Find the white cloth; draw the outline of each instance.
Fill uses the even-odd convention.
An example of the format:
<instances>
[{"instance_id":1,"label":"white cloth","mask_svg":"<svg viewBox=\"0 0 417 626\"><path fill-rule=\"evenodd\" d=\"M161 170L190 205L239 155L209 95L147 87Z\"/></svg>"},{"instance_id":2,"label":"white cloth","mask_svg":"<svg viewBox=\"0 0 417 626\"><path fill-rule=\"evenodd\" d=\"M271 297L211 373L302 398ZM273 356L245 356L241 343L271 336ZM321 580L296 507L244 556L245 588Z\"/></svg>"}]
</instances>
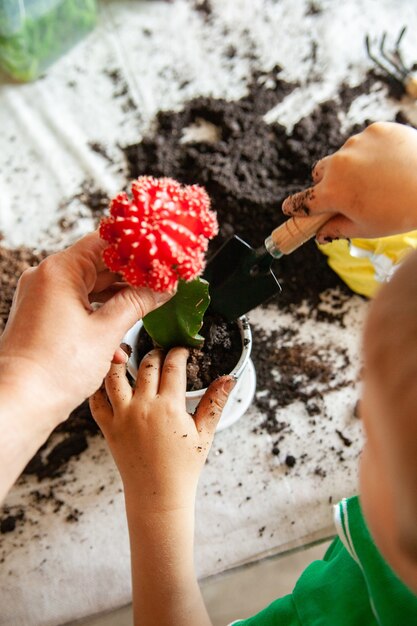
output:
<instances>
[{"instance_id":1,"label":"white cloth","mask_svg":"<svg viewBox=\"0 0 417 626\"><path fill-rule=\"evenodd\" d=\"M244 94L249 70L248 52L255 44L260 66L266 69L278 63L285 67L285 78L302 82L267 119L290 125L313 109L316 103L337 93L339 83L348 79L359 83L369 66L363 43L365 32L396 32L407 22L410 34L403 45L412 44L416 25L415 0L402 0L400 10L397 0L351 0L341 3L323 2L324 12L308 16L308 0L259 1L247 0L211 0L213 15L208 23L192 8L195 3L182 0L171 2L101 1L101 21L92 35L56 64L43 79L29 85L0 84L0 228L8 245L25 244L36 247L63 245L93 227L90 215L80 216L81 203L72 199L86 178L113 194L125 184L122 155L116 146L136 141L144 133L158 110L179 107L184 100L203 94L236 99ZM279 456L271 454L274 438L264 430L254 433L265 417L253 407L236 425L218 434L201 479L197 504L196 559L199 576L206 576L331 535L332 525L329 501L356 492L357 459L361 445L360 422L352 416L358 393L356 388L358 339L366 304L354 296L344 304L345 327L309 320L301 325L294 314L255 310L250 316L254 328L294 328L294 342L319 348L335 366L335 390L323 389L322 411L313 427L302 403L295 403L279 412L279 420L288 424ZM78 461L73 461L65 478L39 484L32 478L14 487L7 500L8 507L25 507L26 520L11 533L0 535L0 625L7 626L54 626L127 603L130 598L129 550L120 480L103 440L96 438ZM351 115L360 121L366 117L393 118L395 107L381 92L352 105ZM65 503L57 513L52 502L34 506L33 491L50 489ZM113 96L117 90L108 74L118 69L137 108L129 109L124 95ZM90 141L104 143L116 164L111 165L88 146ZM76 227L63 237L57 222L63 215L76 217ZM313 41L318 43L317 63L322 79L315 81L310 56ZM224 48L232 44L237 48L236 58L225 64ZM353 442L349 448L343 447L335 429L341 429ZM286 453L295 455L298 464L290 470L284 463ZM75 506L81 513L78 522L65 521ZM344 367L341 349L349 355L351 364ZM319 306L331 309L331 298Z\"/></svg>"}]
</instances>

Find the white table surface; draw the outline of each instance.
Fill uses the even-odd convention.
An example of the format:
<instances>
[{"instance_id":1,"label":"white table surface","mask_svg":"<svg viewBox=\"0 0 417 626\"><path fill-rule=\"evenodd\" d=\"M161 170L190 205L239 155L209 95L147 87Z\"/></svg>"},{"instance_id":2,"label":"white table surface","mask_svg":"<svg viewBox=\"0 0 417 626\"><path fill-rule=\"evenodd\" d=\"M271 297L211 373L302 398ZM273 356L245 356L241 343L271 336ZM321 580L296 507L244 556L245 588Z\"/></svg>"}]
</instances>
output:
<instances>
[{"instance_id":1,"label":"white table surface","mask_svg":"<svg viewBox=\"0 0 417 626\"><path fill-rule=\"evenodd\" d=\"M213 18L208 25L192 7L192 0L158 1L106 0L101 3L100 23L91 36L55 65L42 80L26 85L0 84L0 230L9 246L61 247L93 227L88 210L69 233L63 234L57 223L62 216L76 214L83 205L74 200L58 211L66 199L74 197L87 177L112 195L124 185L123 157L117 146L135 142L147 131L157 110L180 108L183 101L200 94L238 99L245 91L249 67L242 30L248 28L255 42L259 68L267 69L280 62L287 80L298 80L302 84L266 117L289 126L313 109L316 103L334 95L341 82L359 83L370 66L363 47L364 33L387 30L395 36L403 24L409 23L409 35L404 42L404 51L412 59L417 21L414 0L344 0L317 0L324 10L316 16L306 16L307 0L212 0ZM265 417L252 406L238 423L218 434L200 481L196 524L196 563L201 578L332 535L331 502L357 492L357 464L362 441L361 425L352 413L358 397L359 337L367 303L353 296L344 303L345 326L306 319L300 324L291 314L257 309L250 316L253 328L276 329L286 325L296 330L293 341L320 349L325 361L335 366L337 376L331 385L323 384L322 412L313 428L301 401L280 410L278 418L289 424L278 456L271 454L273 438L266 431L252 432ZM38 484L33 477L15 485L7 499L7 507L25 506L31 492L52 490L65 503L57 513L47 503L27 514L29 522L0 537L0 624L11 626L54 626L130 602L129 552L121 483L104 441L96 436L79 459L71 462L65 480L55 479ZM355 101L348 117L361 122L368 117L391 120L399 104L388 100L383 90ZM118 68L126 82L139 114L111 93L115 90L107 72ZM317 53L321 79L310 82L308 57L313 39L319 42ZM235 61L224 71L222 50L233 42L238 51ZM88 142L103 143L114 161L112 165L88 146ZM291 469L284 463L287 453L304 460ZM75 507L83 514L72 524L65 519ZM336 433L337 428L353 442L346 448ZM415 116L415 105L405 100L401 108ZM340 368L341 351L348 353L350 365ZM225 41L223 27L228 24L231 38ZM185 88L179 89L185 77L189 82Z\"/></svg>"}]
</instances>

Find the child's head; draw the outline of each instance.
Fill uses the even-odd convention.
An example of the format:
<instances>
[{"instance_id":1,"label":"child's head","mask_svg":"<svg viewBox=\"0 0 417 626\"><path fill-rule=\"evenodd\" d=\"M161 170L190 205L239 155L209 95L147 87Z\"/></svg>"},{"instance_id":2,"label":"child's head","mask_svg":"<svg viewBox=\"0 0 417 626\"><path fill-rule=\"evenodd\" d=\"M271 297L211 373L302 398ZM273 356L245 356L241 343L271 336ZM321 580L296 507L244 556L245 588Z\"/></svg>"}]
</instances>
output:
<instances>
[{"instance_id":1,"label":"child's head","mask_svg":"<svg viewBox=\"0 0 417 626\"><path fill-rule=\"evenodd\" d=\"M417 594L417 251L407 258L389 283L384 286L371 304L364 335L364 388L361 410L367 436L367 441L363 454L361 466L361 497L364 513L375 542L396 573Z\"/></svg>"}]
</instances>

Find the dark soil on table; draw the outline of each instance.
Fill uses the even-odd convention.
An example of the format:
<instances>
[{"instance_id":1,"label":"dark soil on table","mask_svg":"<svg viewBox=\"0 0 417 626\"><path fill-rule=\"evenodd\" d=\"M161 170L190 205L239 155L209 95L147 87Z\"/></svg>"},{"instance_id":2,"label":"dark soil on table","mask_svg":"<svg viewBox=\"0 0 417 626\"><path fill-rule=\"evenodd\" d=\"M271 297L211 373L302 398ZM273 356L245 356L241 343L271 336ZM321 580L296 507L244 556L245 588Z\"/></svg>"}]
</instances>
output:
<instances>
[{"instance_id":1,"label":"dark soil on table","mask_svg":"<svg viewBox=\"0 0 417 626\"><path fill-rule=\"evenodd\" d=\"M257 76L250 86L248 95L238 101L230 102L222 99L200 98L189 101L181 112L162 112L158 114L154 133L137 144L126 146L125 153L129 168L129 179L142 175L169 176L188 184L197 183L206 187L218 216L220 233L211 244L210 251L214 251L235 232L252 246L259 246L270 232L286 219L279 208L286 196L311 184L311 168L315 161L339 148L347 138L340 130L339 114L344 107L339 101L326 102L297 124L290 134L279 124L267 125L263 118L264 114L283 99L295 86L279 79L279 68L275 68L267 77L275 83L274 89L263 87ZM323 290L337 286L345 290L344 285L328 267L325 259L314 243L310 242L288 257L276 262L275 269L284 290L274 301L280 308L297 306L303 299L308 299L314 306ZM220 139L215 143L181 143L183 131L200 120L205 120L218 127ZM344 94L347 101L350 94Z\"/></svg>"},{"instance_id":2,"label":"dark soil on table","mask_svg":"<svg viewBox=\"0 0 417 626\"><path fill-rule=\"evenodd\" d=\"M87 400L74 410L68 419L57 427L54 432L59 440L51 446L46 443L31 460L25 468L23 474L36 476L40 482L43 478L59 477L64 473L69 460L80 455L88 446L88 437L96 435L100 432L98 427L91 414Z\"/></svg>"},{"instance_id":3,"label":"dark soil on table","mask_svg":"<svg viewBox=\"0 0 417 626\"><path fill-rule=\"evenodd\" d=\"M0 245L0 335L3 331L8 317L19 276L27 269L32 266L38 265L42 259L46 256L46 252L36 252L26 247L20 247L12 249Z\"/></svg>"},{"instance_id":4,"label":"dark soil on table","mask_svg":"<svg viewBox=\"0 0 417 626\"><path fill-rule=\"evenodd\" d=\"M218 377L230 373L236 365L240 357L242 349L242 343L240 331L236 322L228 322L215 313L209 312L205 316L203 325L200 333L205 339L202 349L191 348L187 364L187 391L194 391L208 387L210 383ZM142 326L135 349L139 362L153 347L152 339Z\"/></svg>"}]
</instances>

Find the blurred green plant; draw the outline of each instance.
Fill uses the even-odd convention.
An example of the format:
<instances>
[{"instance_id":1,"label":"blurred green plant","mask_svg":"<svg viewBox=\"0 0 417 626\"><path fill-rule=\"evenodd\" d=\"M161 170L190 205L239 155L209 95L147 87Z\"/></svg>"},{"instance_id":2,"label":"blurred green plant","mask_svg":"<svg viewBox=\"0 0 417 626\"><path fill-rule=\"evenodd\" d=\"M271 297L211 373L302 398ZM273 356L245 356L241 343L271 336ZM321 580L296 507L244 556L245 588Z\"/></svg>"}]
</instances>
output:
<instances>
[{"instance_id":1,"label":"blurred green plant","mask_svg":"<svg viewBox=\"0 0 417 626\"><path fill-rule=\"evenodd\" d=\"M14 0L0 0L0 66L15 79L22 81L29 81L38 77L43 71L89 32L94 26L96 22L96 0Z\"/></svg>"}]
</instances>

